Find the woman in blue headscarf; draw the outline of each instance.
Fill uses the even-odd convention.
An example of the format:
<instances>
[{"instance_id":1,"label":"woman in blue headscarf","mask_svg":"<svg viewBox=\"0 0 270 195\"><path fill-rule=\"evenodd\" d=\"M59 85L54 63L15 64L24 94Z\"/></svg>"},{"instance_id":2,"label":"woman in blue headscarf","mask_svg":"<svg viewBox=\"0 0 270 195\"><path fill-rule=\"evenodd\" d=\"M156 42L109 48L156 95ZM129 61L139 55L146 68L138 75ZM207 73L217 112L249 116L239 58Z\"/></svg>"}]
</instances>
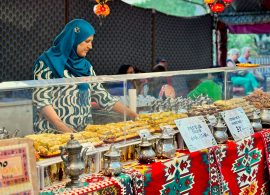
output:
<instances>
[{"instance_id":1,"label":"woman in blue headscarf","mask_svg":"<svg viewBox=\"0 0 270 195\"><path fill-rule=\"evenodd\" d=\"M118 101L115 97L111 96L103 87L100 83L85 84L51 87L35 89L33 95L34 107L38 115L34 117L34 128L35 132L43 132L52 129L56 130L61 133L70 132L81 130L88 124L92 122L91 111L91 101L97 102L101 108L108 110L114 109L112 110L122 113L125 111L130 117L136 117L137 115ZM39 80L46 79L69 78L87 76L95 76L95 73L91 64L85 57L88 52L92 47L95 31L91 24L82 19L76 19L69 22L62 31L55 39L52 47L43 53L36 61L33 69L34 79Z\"/></svg>"}]
</instances>

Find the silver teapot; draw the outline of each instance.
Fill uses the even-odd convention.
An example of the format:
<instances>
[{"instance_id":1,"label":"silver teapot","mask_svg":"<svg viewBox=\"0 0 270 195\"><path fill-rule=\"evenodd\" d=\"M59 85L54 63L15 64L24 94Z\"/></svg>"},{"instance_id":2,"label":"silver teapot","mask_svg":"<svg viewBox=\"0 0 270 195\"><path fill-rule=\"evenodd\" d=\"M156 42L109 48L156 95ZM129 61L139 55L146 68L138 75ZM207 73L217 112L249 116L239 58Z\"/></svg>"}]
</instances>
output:
<instances>
[{"instance_id":1,"label":"silver teapot","mask_svg":"<svg viewBox=\"0 0 270 195\"><path fill-rule=\"evenodd\" d=\"M0 129L0 140L5 139L7 139L16 137L18 132L20 131L16 129L14 133L11 135L10 135L8 130L4 129L6 128L4 126L3 129Z\"/></svg>"},{"instance_id":2,"label":"silver teapot","mask_svg":"<svg viewBox=\"0 0 270 195\"><path fill-rule=\"evenodd\" d=\"M120 160L120 151L112 144L110 147L109 151L107 151L104 155L104 169L103 174L106 176L115 176L119 175L122 171L122 166Z\"/></svg>"},{"instance_id":3,"label":"silver teapot","mask_svg":"<svg viewBox=\"0 0 270 195\"><path fill-rule=\"evenodd\" d=\"M262 109L260 113L261 123L264 124L270 125L270 109L265 108L263 109Z\"/></svg>"},{"instance_id":4,"label":"silver teapot","mask_svg":"<svg viewBox=\"0 0 270 195\"><path fill-rule=\"evenodd\" d=\"M255 132L261 131L263 129L262 126L260 117L257 113L257 111L253 111L252 115L249 117L249 119L253 128Z\"/></svg>"},{"instance_id":5,"label":"silver teapot","mask_svg":"<svg viewBox=\"0 0 270 195\"><path fill-rule=\"evenodd\" d=\"M176 148L174 142L174 137L173 135L168 133L167 131L163 130L161 135L159 139L157 140L156 145L156 149L157 157L160 158L170 158L174 157L176 150Z\"/></svg>"},{"instance_id":6,"label":"silver teapot","mask_svg":"<svg viewBox=\"0 0 270 195\"><path fill-rule=\"evenodd\" d=\"M139 150L138 148L136 149L138 154L138 158L139 162L143 164L147 164L151 163L155 161L155 157L156 155L154 149L153 151L152 143L151 143L147 140L146 136L143 136L142 139L141 144L139 144Z\"/></svg>"},{"instance_id":7,"label":"silver teapot","mask_svg":"<svg viewBox=\"0 0 270 195\"><path fill-rule=\"evenodd\" d=\"M227 128L224 124L222 118L221 120L221 116L220 118L219 116L217 124L213 127L213 135L217 142L217 143L222 144L220 143L225 143L228 139Z\"/></svg>"},{"instance_id":8,"label":"silver teapot","mask_svg":"<svg viewBox=\"0 0 270 195\"><path fill-rule=\"evenodd\" d=\"M66 145L67 146L60 146L61 153L61 157L64 163L65 171L65 172L69 177L72 180L66 184L67 189L68 188L76 188L83 187L83 183L79 181L79 177L83 172L84 174L85 164L85 159L88 148L85 148L81 155L82 146L76 139L75 141L73 134L71 134L70 138L71 138ZM63 157L65 153L67 153L67 157Z\"/></svg>"}]
</instances>

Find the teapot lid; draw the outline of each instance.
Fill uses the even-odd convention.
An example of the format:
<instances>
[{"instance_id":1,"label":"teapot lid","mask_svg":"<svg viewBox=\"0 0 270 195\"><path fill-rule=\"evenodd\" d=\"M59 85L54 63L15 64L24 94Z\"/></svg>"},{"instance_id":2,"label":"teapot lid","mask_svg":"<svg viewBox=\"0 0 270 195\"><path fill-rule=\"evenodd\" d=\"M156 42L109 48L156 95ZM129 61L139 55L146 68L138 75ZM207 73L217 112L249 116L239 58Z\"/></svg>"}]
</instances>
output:
<instances>
[{"instance_id":1,"label":"teapot lid","mask_svg":"<svg viewBox=\"0 0 270 195\"><path fill-rule=\"evenodd\" d=\"M224 130L227 128L224 124L222 119L223 118L219 117L217 123L214 127L215 129Z\"/></svg>"},{"instance_id":2,"label":"teapot lid","mask_svg":"<svg viewBox=\"0 0 270 195\"><path fill-rule=\"evenodd\" d=\"M260 119L259 115L258 115L256 110L255 109L249 119L254 119L252 120L256 119L254 120L259 119Z\"/></svg>"},{"instance_id":3,"label":"teapot lid","mask_svg":"<svg viewBox=\"0 0 270 195\"><path fill-rule=\"evenodd\" d=\"M66 149L81 149L82 147L82 146L78 141L74 139L74 135L72 133L70 136L70 140L68 141L66 145Z\"/></svg>"},{"instance_id":4,"label":"teapot lid","mask_svg":"<svg viewBox=\"0 0 270 195\"><path fill-rule=\"evenodd\" d=\"M4 126L2 130L0 127L0 134L8 134L8 132L5 128Z\"/></svg>"},{"instance_id":5,"label":"teapot lid","mask_svg":"<svg viewBox=\"0 0 270 195\"><path fill-rule=\"evenodd\" d=\"M161 136L160 134L160 139L172 139L173 137L174 136L165 129L163 129Z\"/></svg>"},{"instance_id":6,"label":"teapot lid","mask_svg":"<svg viewBox=\"0 0 270 195\"><path fill-rule=\"evenodd\" d=\"M152 143L150 143L145 135L144 135L141 140L141 144L138 145L141 147L148 147L152 145Z\"/></svg>"},{"instance_id":7,"label":"teapot lid","mask_svg":"<svg viewBox=\"0 0 270 195\"><path fill-rule=\"evenodd\" d=\"M104 155L104 156L109 157L120 157L120 153L118 149L116 148L114 144L111 144L109 149Z\"/></svg>"}]
</instances>

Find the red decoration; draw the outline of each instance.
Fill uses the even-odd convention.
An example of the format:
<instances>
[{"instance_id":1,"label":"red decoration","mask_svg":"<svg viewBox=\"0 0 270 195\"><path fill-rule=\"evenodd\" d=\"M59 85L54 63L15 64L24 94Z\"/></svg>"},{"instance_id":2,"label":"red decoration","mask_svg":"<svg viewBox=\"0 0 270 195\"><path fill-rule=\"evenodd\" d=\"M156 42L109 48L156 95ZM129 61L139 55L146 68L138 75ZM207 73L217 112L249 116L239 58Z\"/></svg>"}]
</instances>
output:
<instances>
[{"instance_id":1,"label":"red decoration","mask_svg":"<svg viewBox=\"0 0 270 195\"><path fill-rule=\"evenodd\" d=\"M215 3L211 8L211 11L215 13L220 13L224 11L225 7L223 4L219 3Z\"/></svg>"},{"instance_id":2,"label":"red decoration","mask_svg":"<svg viewBox=\"0 0 270 195\"><path fill-rule=\"evenodd\" d=\"M108 5L104 3L105 4L98 4L94 6L94 12L97 16L101 16L105 17L109 15L110 13L110 9Z\"/></svg>"},{"instance_id":3,"label":"red decoration","mask_svg":"<svg viewBox=\"0 0 270 195\"><path fill-rule=\"evenodd\" d=\"M212 4L216 1L214 0L205 0L203 1L207 4Z\"/></svg>"},{"instance_id":4,"label":"red decoration","mask_svg":"<svg viewBox=\"0 0 270 195\"><path fill-rule=\"evenodd\" d=\"M234 0L204 0L204 1L209 7L212 12L216 13L220 13L224 11L225 7L226 5L226 7L230 5L233 1Z\"/></svg>"},{"instance_id":5,"label":"red decoration","mask_svg":"<svg viewBox=\"0 0 270 195\"><path fill-rule=\"evenodd\" d=\"M232 0L224 0L222 1L226 4L230 4L234 1Z\"/></svg>"}]
</instances>

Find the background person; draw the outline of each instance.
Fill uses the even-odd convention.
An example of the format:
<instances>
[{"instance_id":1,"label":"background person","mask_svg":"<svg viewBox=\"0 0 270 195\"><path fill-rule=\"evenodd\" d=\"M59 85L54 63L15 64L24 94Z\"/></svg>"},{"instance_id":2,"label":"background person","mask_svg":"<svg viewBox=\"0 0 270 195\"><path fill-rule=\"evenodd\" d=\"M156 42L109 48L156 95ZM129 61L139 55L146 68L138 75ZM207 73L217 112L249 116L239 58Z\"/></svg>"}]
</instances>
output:
<instances>
[{"instance_id":1,"label":"background person","mask_svg":"<svg viewBox=\"0 0 270 195\"><path fill-rule=\"evenodd\" d=\"M199 84L191 91L186 96L192 99L196 99L198 96L202 95L207 96L213 100L214 101L221 100L222 98L222 80L220 74L216 73L218 74L208 74L208 76L203 78L200 81L199 79Z\"/></svg>"},{"instance_id":2,"label":"background person","mask_svg":"<svg viewBox=\"0 0 270 195\"><path fill-rule=\"evenodd\" d=\"M176 97L175 91L173 87L173 86L168 83L168 78L166 77L156 77L152 79L151 80L149 83L149 94L157 98L161 99L165 99L169 97L174 98ZM153 67L152 72L161 72L166 71L166 69L163 64L158 64Z\"/></svg>"},{"instance_id":3,"label":"background person","mask_svg":"<svg viewBox=\"0 0 270 195\"><path fill-rule=\"evenodd\" d=\"M168 71L168 63L166 59L164 58L159 58L156 60L156 64L158 64L162 65L165 69L165 71Z\"/></svg>"},{"instance_id":4,"label":"background person","mask_svg":"<svg viewBox=\"0 0 270 195\"><path fill-rule=\"evenodd\" d=\"M239 50L234 48L230 50L229 49L228 56L229 56L227 60L226 61L227 67L236 67L236 64L241 62L238 61L239 54Z\"/></svg>"},{"instance_id":5,"label":"background person","mask_svg":"<svg viewBox=\"0 0 270 195\"><path fill-rule=\"evenodd\" d=\"M61 133L72 132L75 130L83 130L87 124L92 123L91 106L91 102L93 101L97 102L100 107L108 111L111 110L122 113L126 112L127 115L131 117L137 117L137 114L132 111L121 103L107 92L100 83L82 83L82 84L66 86L57 86L42 88L36 88L33 93L34 113L38 113L34 118L34 128L35 132L42 132L53 129ZM84 20L80 19L75 19L68 23L59 35L55 39L52 47L46 51L37 59L33 68L34 79L37 80L80 77L85 76L95 76L95 73L90 62L85 58L88 52L92 47L95 31L91 24Z\"/></svg>"},{"instance_id":6,"label":"background person","mask_svg":"<svg viewBox=\"0 0 270 195\"><path fill-rule=\"evenodd\" d=\"M124 84L121 80L120 82L107 83L106 85L107 89L110 93L112 95L119 96L123 96L124 94ZM124 75L125 74L134 74L135 72L135 67L131 66L133 65L124 64L120 66L117 73L118 74ZM127 88L126 95L128 90L129 89L134 89L135 87L133 81L129 80L127 82Z\"/></svg>"},{"instance_id":7,"label":"background person","mask_svg":"<svg viewBox=\"0 0 270 195\"><path fill-rule=\"evenodd\" d=\"M259 87L260 87L260 82L264 80L264 79L263 75L259 73L256 69L252 69L254 70L243 70L234 72L229 74L229 79L233 85L232 92L240 92L244 91L244 95L251 93L251 92ZM229 50L228 55L229 53L229 57L227 60L227 66L230 67L235 67L237 63L252 63L252 61L250 58L251 47L244 47L242 50L242 55L241 57L237 59L239 55L239 50L237 49L233 49Z\"/></svg>"},{"instance_id":8,"label":"background person","mask_svg":"<svg viewBox=\"0 0 270 195\"><path fill-rule=\"evenodd\" d=\"M240 63L248 63L252 64L254 63L253 59L250 58L251 54L251 47L243 47L241 51L241 55L238 60Z\"/></svg>"},{"instance_id":9,"label":"background person","mask_svg":"<svg viewBox=\"0 0 270 195\"><path fill-rule=\"evenodd\" d=\"M134 74L135 72L135 67L131 66L133 65L126 64L124 64L120 66L118 70L117 74Z\"/></svg>"}]
</instances>

